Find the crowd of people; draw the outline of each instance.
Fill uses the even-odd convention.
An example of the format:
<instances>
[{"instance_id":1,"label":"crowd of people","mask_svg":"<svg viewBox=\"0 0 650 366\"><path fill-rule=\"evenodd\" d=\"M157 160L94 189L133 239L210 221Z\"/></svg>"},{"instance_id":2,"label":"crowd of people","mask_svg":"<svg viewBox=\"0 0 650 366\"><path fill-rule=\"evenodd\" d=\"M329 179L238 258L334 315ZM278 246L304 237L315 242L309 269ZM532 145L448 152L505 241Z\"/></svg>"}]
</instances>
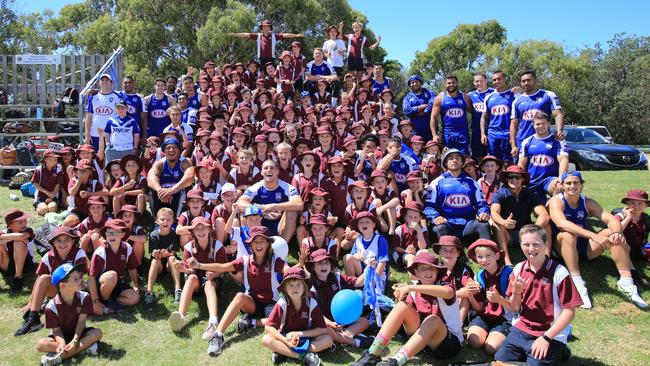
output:
<instances>
[{"instance_id":1,"label":"crowd of people","mask_svg":"<svg viewBox=\"0 0 650 366\"><path fill-rule=\"evenodd\" d=\"M204 296L209 316L202 339L208 342L208 354L217 357L224 347L226 330L234 323L237 334L263 327L262 345L271 350L274 365L292 357L308 365L320 365L318 353L339 343L366 350L354 365L402 365L415 356L449 359L462 351L464 343L501 362L526 362L531 365L554 365L571 355L566 345L576 307L593 307L579 268L608 250L619 274L618 289L639 308L648 308L636 289L642 280L630 258L649 256L650 217L643 211L650 203L645 190L631 190L622 200L623 208L611 214L582 193L585 182L579 172L569 170L561 101L555 93L539 88L534 70L514 77L497 70L491 73L492 88L485 74L474 75L474 92L461 92L455 75L446 76L444 90L435 94L418 74L408 78L409 91L399 106L381 63L367 63L364 51L380 45L364 35L362 23L352 23L352 33L344 34L344 23L327 28L327 41L307 55L300 41L292 41L289 51L279 51L280 41L304 35L273 32L271 22L263 21L257 33L230 33L257 43L257 56L246 63L218 65L208 60L199 71L189 67L185 76L156 79L150 96L138 95L134 78L124 76L120 92L111 74L100 75L98 89L87 96L83 145L45 152L31 179L37 190L34 206L38 215L64 210L69 213L48 238L51 250L36 263L33 230L27 226L27 214L17 209L5 214L6 228L0 235L0 269L14 277L10 287L15 294L23 291L23 276L36 269L36 278L17 336L40 330L42 312L50 335L36 344L46 366L82 353L95 353L103 332L87 325L87 315L102 316L142 303L145 313L155 309L154 283L165 273L170 273L175 310L169 318L170 330L177 333L189 324L188 308L197 296ZM378 295L394 292L392 310L367 300L363 314L351 324L337 324L330 304L338 291L365 288ZM401 330L408 339L397 353L385 359L390 341ZM242 289L232 298L222 297L223 282L239 283ZM405 271L409 281L386 288L391 272ZM590 216L607 227L597 233L586 224ZM144 225L148 215L156 219L153 226ZM475 275L467 259L481 268ZM220 317L217 305L227 307Z\"/></svg>"}]
</instances>

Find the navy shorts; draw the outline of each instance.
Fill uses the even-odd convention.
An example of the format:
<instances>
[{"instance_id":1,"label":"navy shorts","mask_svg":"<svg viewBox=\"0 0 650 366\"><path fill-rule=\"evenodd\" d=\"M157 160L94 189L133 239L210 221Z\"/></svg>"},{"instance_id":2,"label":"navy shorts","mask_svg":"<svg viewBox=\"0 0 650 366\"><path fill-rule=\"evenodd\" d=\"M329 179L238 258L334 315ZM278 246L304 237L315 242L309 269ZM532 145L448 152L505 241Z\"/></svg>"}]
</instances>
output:
<instances>
[{"instance_id":1,"label":"navy shorts","mask_svg":"<svg viewBox=\"0 0 650 366\"><path fill-rule=\"evenodd\" d=\"M443 136L445 147L458 149L462 154L462 155L466 156L470 155L469 147L468 142L468 137L466 134L455 132L444 132Z\"/></svg>"},{"instance_id":2,"label":"navy shorts","mask_svg":"<svg viewBox=\"0 0 650 366\"><path fill-rule=\"evenodd\" d=\"M348 60L348 71L363 71L365 70L363 58L349 57Z\"/></svg>"},{"instance_id":3,"label":"navy shorts","mask_svg":"<svg viewBox=\"0 0 650 366\"><path fill-rule=\"evenodd\" d=\"M458 338L451 333L448 330L445 337L435 350L430 350L430 348L426 348L431 354L433 358L438 359L449 359L454 357L460 352L462 348L462 344Z\"/></svg>"},{"instance_id":4,"label":"navy shorts","mask_svg":"<svg viewBox=\"0 0 650 366\"><path fill-rule=\"evenodd\" d=\"M506 320L502 321L502 322L495 325L492 325L486 322L481 316L477 315L470 321L469 327L475 326L480 328L484 330L489 333L494 332L498 332L506 336L510 333L511 323Z\"/></svg>"},{"instance_id":5,"label":"navy shorts","mask_svg":"<svg viewBox=\"0 0 650 366\"><path fill-rule=\"evenodd\" d=\"M100 297L100 301L104 303L104 302L108 302L110 300L115 300L119 297L122 292L132 288L123 280L125 279L118 279L118 280L115 286L108 299L101 299L101 294ZM97 289L99 290L101 284L100 283L100 279L98 279L102 276L97 276L96 279Z\"/></svg>"},{"instance_id":6,"label":"navy shorts","mask_svg":"<svg viewBox=\"0 0 650 366\"><path fill-rule=\"evenodd\" d=\"M495 355L495 360L505 362L525 362L529 366L536 366L557 365L560 363L565 344L556 340L552 340L549 346L546 357L541 360L535 359L531 352L532 345L538 337L526 333L513 326L510 332L501 346Z\"/></svg>"},{"instance_id":7,"label":"navy shorts","mask_svg":"<svg viewBox=\"0 0 650 366\"><path fill-rule=\"evenodd\" d=\"M271 303L266 303L260 302L254 299L253 299L256 307L254 312L253 314L249 314L250 316L256 319L263 319L268 318L272 310L276 303L275 301L269 302Z\"/></svg>"},{"instance_id":8,"label":"navy shorts","mask_svg":"<svg viewBox=\"0 0 650 366\"><path fill-rule=\"evenodd\" d=\"M580 261L587 261L589 260L588 255L589 239L582 237L577 237L577 239L576 246Z\"/></svg>"}]
</instances>

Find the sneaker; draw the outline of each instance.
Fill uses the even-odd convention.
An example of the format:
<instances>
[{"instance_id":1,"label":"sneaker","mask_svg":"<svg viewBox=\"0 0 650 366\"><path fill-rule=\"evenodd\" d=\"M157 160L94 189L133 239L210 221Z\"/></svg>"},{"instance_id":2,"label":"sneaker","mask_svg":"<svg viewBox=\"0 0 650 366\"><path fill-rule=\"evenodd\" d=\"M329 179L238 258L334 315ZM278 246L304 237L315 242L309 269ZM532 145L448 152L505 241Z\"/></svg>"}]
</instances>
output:
<instances>
[{"instance_id":1,"label":"sneaker","mask_svg":"<svg viewBox=\"0 0 650 366\"><path fill-rule=\"evenodd\" d=\"M97 356L98 354L98 342L95 342L83 351L82 354L90 356Z\"/></svg>"},{"instance_id":2,"label":"sneaker","mask_svg":"<svg viewBox=\"0 0 650 366\"><path fill-rule=\"evenodd\" d=\"M320 358L317 354L312 352L308 352L305 356L303 360L303 364L307 366L320 366L321 362Z\"/></svg>"},{"instance_id":3,"label":"sneaker","mask_svg":"<svg viewBox=\"0 0 650 366\"><path fill-rule=\"evenodd\" d=\"M381 357L373 355L366 350L367 351L364 351L361 357L357 361L350 364L350 366L374 366L381 362Z\"/></svg>"},{"instance_id":4,"label":"sneaker","mask_svg":"<svg viewBox=\"0 0 650 366\"><path fill-rule=\"evenodd\" d=\"M252 323L248 317L249 316L242 316L237 323L236 332L241 334L249 331L255 328L255 325L253 324Z\"/></svg>"},{"instance_id":5,"label":"sneaker","mask_svg":"<svg viewBox=\"0 0 650 366\"><path fill-rule=\"evenodd\" d=\"M23 289L23 279L20 277L14 277L13 280L10 285L10 292L15 295L21 293Z\"/></svg>"},{"instance_id":6,"label":"sneaker","mask_svg":"<svg viewBox=\"0 0 650 366\"><path fill-rule=\"evenodd\" d=\"M631 301L634 304L641 309L645 309L648 308L648 305L638 293L637 287L634 284L630 285L622 285L620 281L618 281L617 284L618 289L625 293Z\"/></svg>"},{"instance_id":7,"label":"sneaker","mask_svg":"<svg viewBox=\"0 0 650 366\"><path fill-rule=\"evenodd\" d=\"M288 359L288 357L283 355L276 352L273 352L272 355L272 364L276 365L280 364L284 362Z\"/></svg>"},{"instance_id":8,"label":"sneaker","mask_svg":"<svg viewBox=\"0 0 650 366\"><path fill-rule=\"evenodd\" d=\"M123 311L124 310L124 306L116 301L115 299L111 299L104 305L111 310L111 313L118 313Z\"/></svg>"},{"instance_id":9,"label":"sneaker","mask_svg":"<svg viewBox=\"0 0 650 366\"><path fill-rule=\"evenodd\" d=\"M62 353L49 353L47 354L42 356L40 362L41 360L41 365L45 366L49 366L56 365L62 363Z\"/></svg>"},{"instance_id":10,"label":"sneaker","mask_svg":"<svg viewBox=\"0 0 650 366\"><path fill-rule=\"evenodd\" d=\"M217 330L217 325L209 322L202 336L202 339L206 341L207 341L211 340L214 336Z\"/></svg>"},{"instance_id":11,"label":"sneaker","mask_svg":"<svg viewBox=\"0 0 650 366\"><path fill-rule=\"evenodd\" d=\"M580 307L584 309L590 309L592 308L592 304L590 299L589 296L587 288L584 286L576 286L577 289L583 303Z\"/></svg>"},{"instance_id":12,"label":"sneaker","mask_svg":"<svg viewBox=\"0 0 650 366\"><path fill-rule=\"evenodd\" d=\"M377 366L399 366L397 359L391 357L385 361L380 361L382 362L377 363Z\"/></svg>"},{"instance_id":13,"label":"sneaker","mask_svg":"<svg viewBox=\"0 0 650 366\"><path fill-rule=\"evenodd\" d=\"M145 292L144 297L144 310L148 312L152 311L154 307L154 297L153 293L149 292Z\"/></svg>"},{"instance_id":14,"label":"sneaker","mask_svg":"<svg viewBox=\"0 0 650 366\"><path fill-rule=\"evenodd\" d=\"M372 336L367 336L363 334L359 334L354 337L354 338L359 340L360 341L359 348L364 349L368 349L373 343L376 337Z\"/></svg>"},{"instance_id":15,"label":"sneaker","mask_svg":"<svg viewBox=\"0 0 650 366\"><path fill-rule=\"evenodd\" d=\"M19 329L14 333L14 336L17 337L40 330L43 326L38 316L29 316L23 323Z\"/></svg>"},{"instance_id":16,"label":"sneaker","mask_svg":"<svg viewBox=\"0 0 650 366\"><path fill-rule=\"evenodd\" d=\"M176 289L174 293L174 299L173 303L174 305L178 305L180 303L182 291L181 289Z\"/></svg>"},{"instance_id":17,"label":"sneaker","mask_svg":"<svg viewBox=\"0 0 650 366\"><path fill-rule=\"evenodd\" d=\"M207 351L209 356L216 356L220 354L224 343L224 339L222 334L221 336L215 334L210 340L209 342Z\"/></svg>"},{"instance_id":18,"label":"sneaker","mask_svg":"<svg viewBox=\"0 0 650 366\"><path fill-rule=\"evenodd\" d=\"M175 311L170 314L169 320L170 326L173 332L180 332L187 324L187 317L182 316L180 312L176 311Z\"/></svg>"}]
</instances>

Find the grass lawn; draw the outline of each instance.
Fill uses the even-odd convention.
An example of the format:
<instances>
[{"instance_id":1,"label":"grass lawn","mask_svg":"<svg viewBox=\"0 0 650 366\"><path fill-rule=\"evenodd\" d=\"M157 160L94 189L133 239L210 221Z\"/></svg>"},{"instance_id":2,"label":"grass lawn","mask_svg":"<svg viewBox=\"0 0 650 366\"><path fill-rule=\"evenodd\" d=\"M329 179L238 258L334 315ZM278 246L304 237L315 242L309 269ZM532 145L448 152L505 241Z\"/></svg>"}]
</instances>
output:
<instances>
[{"instance_id":1,"label":"grass lawn","mask_svg":"<svg viewBox=\"0 0 650 366\"><path fill-rule=\"evenodd\" d=\"M72 362L88 365L143 365L148 363L166 365L196 364L231 365L271 365L271 352L260 345L261 331L239 337L232 326L226 334L226 348L220 357L211 358L206 354L207 343L201 340L201 334L207 323L207 311L203 297L191 305L190 315L193 319L185 331L177 335L172 333L167 322L168 315L173 311L170 276L166 276L154 289L159 302L152 313L143 315L141 305L117 315L90 318L89 325L102 329L104 336L99 348L100 356L83 358ZM650 365L650 316L627 301L616 289L617 271L609 257L603 257L583 266L583 274L593 298L594 308L590 310L578 310L573 329L575 339L569 343L574 356L568 364L573 365ZM29 294L13 297L8 296L8 278L0 278L0 346L2 350L1 365L37 364L40 356L34 349L36 341L47 334L46 329L17 339L12 334L21 324L20 307L26 304ZM587 195L597 200L608 210L620 206L619 200L629 188L649 188L650 176L648 172L588 172L584 174ZM338 347L333 352L326 351L321 354L324 365L345 365L360 356L360 350L347 347ZM0 206L3 212L16 206L27 212L33 212L29 199L23 198L16 203L8 199L9 193L18 193L2 187L0 191ZM228 282L219 294L219 309L221 313L239 288ZM454 361L463 362L488 360L482 353L464 349ZM427 356L413 360L410 364L448 365L449 361L435 362ZM407 279L404 273L392 270L391 281L396 282ZM397 339L391 345L391 352L397 351L403 340ZM635 265L650 276L650 271L646 264L640 262ZM41 219L32 217L29 221L33 228L40 224ZM643 289L642 296L650 301L650 291ZM26 278L26 287L33 284L33 276ZM515 248L516 259L523 258Z\"/></svg>"}]
</instances>

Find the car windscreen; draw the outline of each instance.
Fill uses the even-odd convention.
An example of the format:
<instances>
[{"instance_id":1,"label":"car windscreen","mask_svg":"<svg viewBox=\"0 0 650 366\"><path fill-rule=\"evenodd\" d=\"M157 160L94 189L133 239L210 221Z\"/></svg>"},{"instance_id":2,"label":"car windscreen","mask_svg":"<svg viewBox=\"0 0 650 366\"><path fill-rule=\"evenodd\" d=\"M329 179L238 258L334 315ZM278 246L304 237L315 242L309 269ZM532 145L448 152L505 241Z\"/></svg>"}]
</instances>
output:
<instances>
[{"instance_id":1,"label":"car windscreen","mask_svg":"<svg viewBox=\"0 0 650 366\"><path fill-rule=\"evenodd\" d=\"M574 143L595 144L607 144L610 142L598 133L590 129L576 128L571 129L566 129L566 141Z\"/></svg>"}]
</instances>

